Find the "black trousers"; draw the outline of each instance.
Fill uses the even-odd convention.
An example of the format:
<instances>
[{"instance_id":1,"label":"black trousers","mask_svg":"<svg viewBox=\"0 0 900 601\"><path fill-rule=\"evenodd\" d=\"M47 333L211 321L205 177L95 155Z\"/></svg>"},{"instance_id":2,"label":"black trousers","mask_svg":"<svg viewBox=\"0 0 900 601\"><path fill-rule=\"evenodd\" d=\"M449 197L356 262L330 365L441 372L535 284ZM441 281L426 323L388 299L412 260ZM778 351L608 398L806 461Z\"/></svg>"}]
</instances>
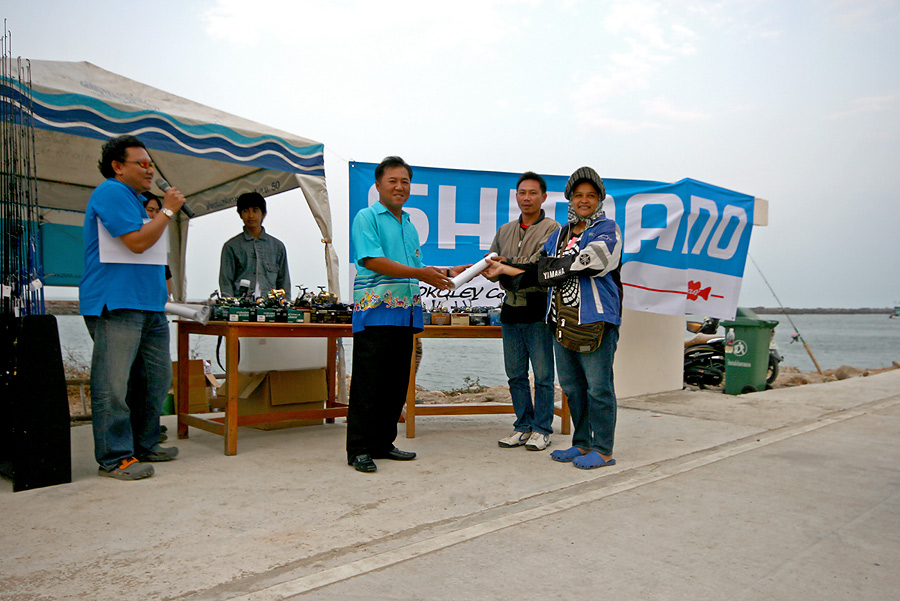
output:
<instances>
[{"instance_id":1,"label":"black trousers","mask_svg":"<svg viewBox=\"0 0 900 601\"><path fill-rule=\"evenodd\" d=\"M347 424L347 452L349 461L360 454L381 455L390 451L397 436L397 426L405 401L409 378L414 332L411 327L389 326L374 326L354 334L352 367Z\"/></svg>"}]
</instances>

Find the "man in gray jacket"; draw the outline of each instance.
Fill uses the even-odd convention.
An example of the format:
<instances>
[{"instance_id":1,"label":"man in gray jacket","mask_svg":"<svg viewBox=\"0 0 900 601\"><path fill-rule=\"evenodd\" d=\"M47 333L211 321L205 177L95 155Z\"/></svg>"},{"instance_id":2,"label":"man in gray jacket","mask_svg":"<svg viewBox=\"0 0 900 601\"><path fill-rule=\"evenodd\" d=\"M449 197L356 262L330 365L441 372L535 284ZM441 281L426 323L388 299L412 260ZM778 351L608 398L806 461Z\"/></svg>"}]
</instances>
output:
<instances>
[{"instance_id":1,"label":"man in gray jacket","mask_svg":"<svg viewBox=\"0 0 900 601\"><path fill-rule=\"evenodd\" d=\"M222 248L219 276L219 288L222 296L237 296L243 279L248 281L248 292L255 298L267 296L272 289L283 289L288 300L292 294L285 246L281 241L268 234L262 224L267 212L265 198L256 191L239 195L237 202L237 210L244 224L243 231L226 242Z\"/></svg>"},{"instance_id":2,"label":"man in gray jacket","mask_svg":"<svg viewBox=\"0 0 900 601\"><path fill-rule=\"evenodd\" d=\"M512 434L498 441L499 447L510 448L524 445L528 450L541 451L549 445L554 413L554 366L552 336L545 322L546 306L546 291L536 288L512 292L507 290L501 309L501 325L503 338L504 360L512 401L517 418ZM521 175L517 183L516 198L521 214L519 218L500 227L489 250L497 253L503 261L512 264L535 263L548 237L561 226L555 221L545 216L542 206L547 197L545 180L538 174L530 171ZM533 402L528 373L529 359L534 373L534 395Z\"/></svg>"}]
</instances>

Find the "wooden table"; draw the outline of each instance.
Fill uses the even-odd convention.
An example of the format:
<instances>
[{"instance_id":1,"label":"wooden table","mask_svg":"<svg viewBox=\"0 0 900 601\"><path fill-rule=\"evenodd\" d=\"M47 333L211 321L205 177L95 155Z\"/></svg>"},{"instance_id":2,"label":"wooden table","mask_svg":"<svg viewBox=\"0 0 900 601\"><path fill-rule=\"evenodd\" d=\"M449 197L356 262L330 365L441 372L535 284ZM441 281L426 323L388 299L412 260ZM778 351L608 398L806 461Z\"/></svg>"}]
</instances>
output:
<instances>
[{"instance_id":1,"label":"wooden table","mask_svg":"<svg viewBox=\"0 0 900 601\"><path fill-rule=\"evenodd\" d=\"M190 426L224 436L225 455L235 455L237 451L237 430L239 426L256 425L296 419L325 419L332 423L334 418L347 416L347 406L337 401L337 339L352 336L352 324L326 324L308 323L296 324L210 321L206 326L190 320L177 320L178 332L177 337L178 381L177 400L178 438L187 438ZM243 337L311 337L327 339L327 353L326 376L328 395L324 408L304 411L238 416L238 359L239 339ZM188 380L189 338L191 334L224 337L226 352L225 376L227 389L224 417L208 418L188 412ZM514 414L513 406L506 404L463 404L415 405L415 354L413 352L406 403L406 438L415 438L415 416L438 415ZM425 338L502 338L500 326L428 326L416 337ZM569 434L571 426L566 399L563 395L562 407L553 411L562 418L562 434Z\"/></svg>"},{"instance_id":2,"label":"wooden table","mask_svg":"<svg viewBox=\"0 0 900 601\"><path fill-rule=\"evenodd\" d=\"M409 386L407 391L406 408L406 438L415 438L415 416L441 415L515 414L512 404L415 404L415 351L412 357ZM422 333L416 334L416 338L502 338L501 326L443 326L427 325ZM554 413L562 418L561 433L567 436L571 431L571 422L565 394L564 393L560 409L554 406Z\"/></svg>"},{"instance_id":3,"label":"wooden table","mask_svg":"<svg viewBox=\"0 0 900 601\"><path fill-rule=\"evenodd\" d=\"M177 351L178 364L177 397L178 438L187 438L190 426L224 436L225 455L235 455L237 451L237 430L239 426L256 425L296 419L325 419L332 423L335 417L346 417L348 407L337 402L336 397L337 372L336 351L338 338L352 336L352 324L280 323L265 323L210 321L207 325L187 320L178 320ZM327 338L327 353L326 376L328 395L324 409L238 416L238 359L239 339L243 337L304 337ZM226 354L225 370L226 374L227 395L224 417L207 418L188 413L188 376L189 338L191 334L199 335L222 336L225 342Z\"/></svg>"}]
</instances>

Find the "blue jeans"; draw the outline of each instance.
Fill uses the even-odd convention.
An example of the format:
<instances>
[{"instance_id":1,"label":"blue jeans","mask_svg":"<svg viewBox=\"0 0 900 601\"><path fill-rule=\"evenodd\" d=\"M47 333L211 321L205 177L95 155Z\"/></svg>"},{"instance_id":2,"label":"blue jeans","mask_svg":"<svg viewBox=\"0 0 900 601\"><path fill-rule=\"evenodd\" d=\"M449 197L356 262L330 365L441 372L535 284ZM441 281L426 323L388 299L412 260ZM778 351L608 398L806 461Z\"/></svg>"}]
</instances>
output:
<instances>
[{"instance_id":1,"label":"blue jeans","mask_svg":"<svg viewBox=\"0 0 900 601\"><path fill-rule=\"evenodd\" d=\"M160 435L159 416L167 393L172 383L172 372L169 337L169 328L165 313L123 309L109 311L105 309L102 316L85 316L85 321L94 342L91 370L91 397L95 458L103 469L112 470L124 459L151 451L158 445ZM139 354L143 362L146 379L146 390L142 418L133 427L130 410L126 401L129 379L135 359Z\"/></svg>"},{"instance_id":2,"label":"blue jeans","mask_svg":"<svg viewBox=\"0 0 900 601\"><path fill-rule=\"evenodd\" d=\"M607 323L604 329L603 337L599 348L590 353L579 353L566 349L554 340L554 347L560 384L567 397L574 428L572 444L582 450L597 451L604 455L612 455L614 443L617 409L613 378L613 362L618 340L618 327Z\"/></svg>"},{"instance_id":3,"label":"blue jeans","mask_svg":"<svg viewBox=\"0 0 900 601\"><path fill-rule=\"evenodd\" d=\"M541 321L534 323L501 323L503 340L504 360L512 402L517 418L514 424L514 430L521 432L530 432L534 431L544 434L551 434L554 414L554 376L553 339L547 325ZM534 400L533 404L528 374L529 359L534 373Z\"/></svg>"}]
</instances>

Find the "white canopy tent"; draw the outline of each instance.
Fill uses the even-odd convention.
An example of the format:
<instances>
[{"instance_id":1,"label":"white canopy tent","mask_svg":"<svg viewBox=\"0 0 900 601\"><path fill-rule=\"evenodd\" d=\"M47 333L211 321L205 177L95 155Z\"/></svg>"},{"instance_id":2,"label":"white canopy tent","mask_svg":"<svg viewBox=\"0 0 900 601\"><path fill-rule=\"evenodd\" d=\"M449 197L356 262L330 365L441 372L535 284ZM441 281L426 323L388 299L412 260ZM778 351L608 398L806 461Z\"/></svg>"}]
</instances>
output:
<instances>
[{"instance_id":1,"label":"white canopy tent","mask_svg":"<svg viewBox=\"0 0 900 601\"><path fill-rule=\"evenodd\" d=\"M97 167L102 143L110 137L131 133L145 143L161 175L186 195L187 203L198 216L235 206L238 195L254 190L266 196L300 187L322 235L329 291L340 296L337 255L332 244L332 222L325 180L323 144L225 113L101 69L87 62L30 61L30 84L3 78L1 93L14 101L33 104L37 198L42 226L81 227L89 195L103 180ZM176 300L185 301L186 283L184 265L189 221L180 213L169 232L170 258ZM44 254L55 250L45 245Z\"/></svg>"}]
</instances>

